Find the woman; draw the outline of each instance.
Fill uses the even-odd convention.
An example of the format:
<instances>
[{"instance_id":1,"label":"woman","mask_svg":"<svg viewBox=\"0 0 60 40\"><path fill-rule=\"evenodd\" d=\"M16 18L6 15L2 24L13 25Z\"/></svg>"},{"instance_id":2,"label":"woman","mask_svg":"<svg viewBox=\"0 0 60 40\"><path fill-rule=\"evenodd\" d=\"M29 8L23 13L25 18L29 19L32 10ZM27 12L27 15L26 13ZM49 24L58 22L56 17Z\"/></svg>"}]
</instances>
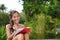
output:
<instances>
[{"instance_id":1,"label":"woman","mask_svg":"<svg viewBox=\"0 0 60 40\"><path fill-rule=\"evenodd\" d=\"M24 28L24 25L23 24L19 24L20 17L18 12L14 10L10 12L10 24L7 24L6 27L6 31L8 39L9 40L29 40L29 33L25 33L25 34L20 33L14 37L14 35L17 29L20 28Z\"/></svg>"}]
</instances>

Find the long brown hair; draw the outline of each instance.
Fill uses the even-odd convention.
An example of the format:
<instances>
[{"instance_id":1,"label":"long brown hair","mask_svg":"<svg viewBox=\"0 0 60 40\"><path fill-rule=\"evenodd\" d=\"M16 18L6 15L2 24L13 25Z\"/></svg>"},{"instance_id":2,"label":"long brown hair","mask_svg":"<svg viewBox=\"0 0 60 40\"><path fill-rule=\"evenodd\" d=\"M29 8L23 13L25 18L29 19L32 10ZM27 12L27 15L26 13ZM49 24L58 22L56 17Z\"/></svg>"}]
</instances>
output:
<instances>
[{"instance_id":1,"label":"long brown hair","mask_svg":"<svg viewBox=\"0 0 60 40\"><path fill-rule=\"evenodd\" d=\"M10 18L9 16L10 20L10 24L11 28L12 28L14 24L13 20L11 20L13 15L13 14L18 13L19 15L19 12L15 10L11 10L13 11L10 11Z\"/></svg>"}]
</instances>

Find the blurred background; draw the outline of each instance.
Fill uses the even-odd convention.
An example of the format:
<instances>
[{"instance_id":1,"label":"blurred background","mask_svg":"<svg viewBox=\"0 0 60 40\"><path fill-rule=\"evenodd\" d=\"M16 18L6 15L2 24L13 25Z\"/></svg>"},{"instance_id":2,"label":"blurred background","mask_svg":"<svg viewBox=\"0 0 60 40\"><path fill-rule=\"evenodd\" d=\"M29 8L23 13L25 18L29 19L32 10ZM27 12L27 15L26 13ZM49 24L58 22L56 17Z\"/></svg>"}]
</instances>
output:
<instances>
[{"instance_id":1,"label":"blurred background","mask_svg":"<svg viewBox=\"0 0 60 40\"><path fill-rule=\"evenodd\" d=\"M60 39L60 0L0 0L0 40L6 40L7 38L5 28L6 30L5 25L9 23L9 11L12 10L16 10L20 13L21 19L20 18L20 23L25 25L25 27L31 27L30 38L31 39Z\"/></svg>"}]
</instances>

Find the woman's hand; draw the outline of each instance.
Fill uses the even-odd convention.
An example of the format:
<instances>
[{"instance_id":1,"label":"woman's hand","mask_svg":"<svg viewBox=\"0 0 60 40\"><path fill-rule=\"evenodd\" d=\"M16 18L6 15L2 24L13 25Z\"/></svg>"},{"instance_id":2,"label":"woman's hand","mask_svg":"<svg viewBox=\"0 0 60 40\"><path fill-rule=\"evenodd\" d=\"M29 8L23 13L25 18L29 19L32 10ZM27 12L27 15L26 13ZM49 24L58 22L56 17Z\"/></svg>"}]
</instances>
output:
<instances>
[{"instance_id":1,"label":"woman's hand","mask_svg":"<svg viewBox=\"0 0 60 40\"><path fill-rule=\"evenodd\" d=\"M12 36L12 40L14 36L15 35L16 31L14 31L11 36Z\"/></svg>"},{"instance_id":2,"label":"woman's hand","mask_svg":"<svg viewBox=\"0 0 60 40\"><path fill-rule=\"evenodd\" d=\"M16 31L18 28L18 26L14 25L13 26L14 31Z\"/></svg>"},{"instance_id":3,"label":"woman's hand","mask_svg":"<svg viewBox=\"0 0 60 40\"><path fill-rule=\"evenodd\" d=\"M12 34L13 37L14 35L16 31L15 30Z\"/></svg>"}]
</instances>

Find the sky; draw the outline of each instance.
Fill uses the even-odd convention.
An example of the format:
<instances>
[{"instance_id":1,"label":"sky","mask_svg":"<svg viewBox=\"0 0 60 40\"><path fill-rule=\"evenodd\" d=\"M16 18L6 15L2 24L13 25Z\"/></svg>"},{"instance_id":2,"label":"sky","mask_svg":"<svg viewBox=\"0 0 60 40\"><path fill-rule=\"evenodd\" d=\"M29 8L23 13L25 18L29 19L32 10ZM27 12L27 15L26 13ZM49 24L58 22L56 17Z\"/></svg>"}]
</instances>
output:
<instances>
[{"instance_id":1,"label":"sky","mask_svg":"<svg viewBox=\"0 0 60 40\"><path fill-rule=\"evenodd\" d=\"M23 1L20 0L20 3L19 0L0 0L0 5L3 4L7 7L7 11L6 9L7 12L11 10L17 10L18 12L22 12L23 8L23 4L22 6L23 2Z\"/></svg>"}]
</instances>

